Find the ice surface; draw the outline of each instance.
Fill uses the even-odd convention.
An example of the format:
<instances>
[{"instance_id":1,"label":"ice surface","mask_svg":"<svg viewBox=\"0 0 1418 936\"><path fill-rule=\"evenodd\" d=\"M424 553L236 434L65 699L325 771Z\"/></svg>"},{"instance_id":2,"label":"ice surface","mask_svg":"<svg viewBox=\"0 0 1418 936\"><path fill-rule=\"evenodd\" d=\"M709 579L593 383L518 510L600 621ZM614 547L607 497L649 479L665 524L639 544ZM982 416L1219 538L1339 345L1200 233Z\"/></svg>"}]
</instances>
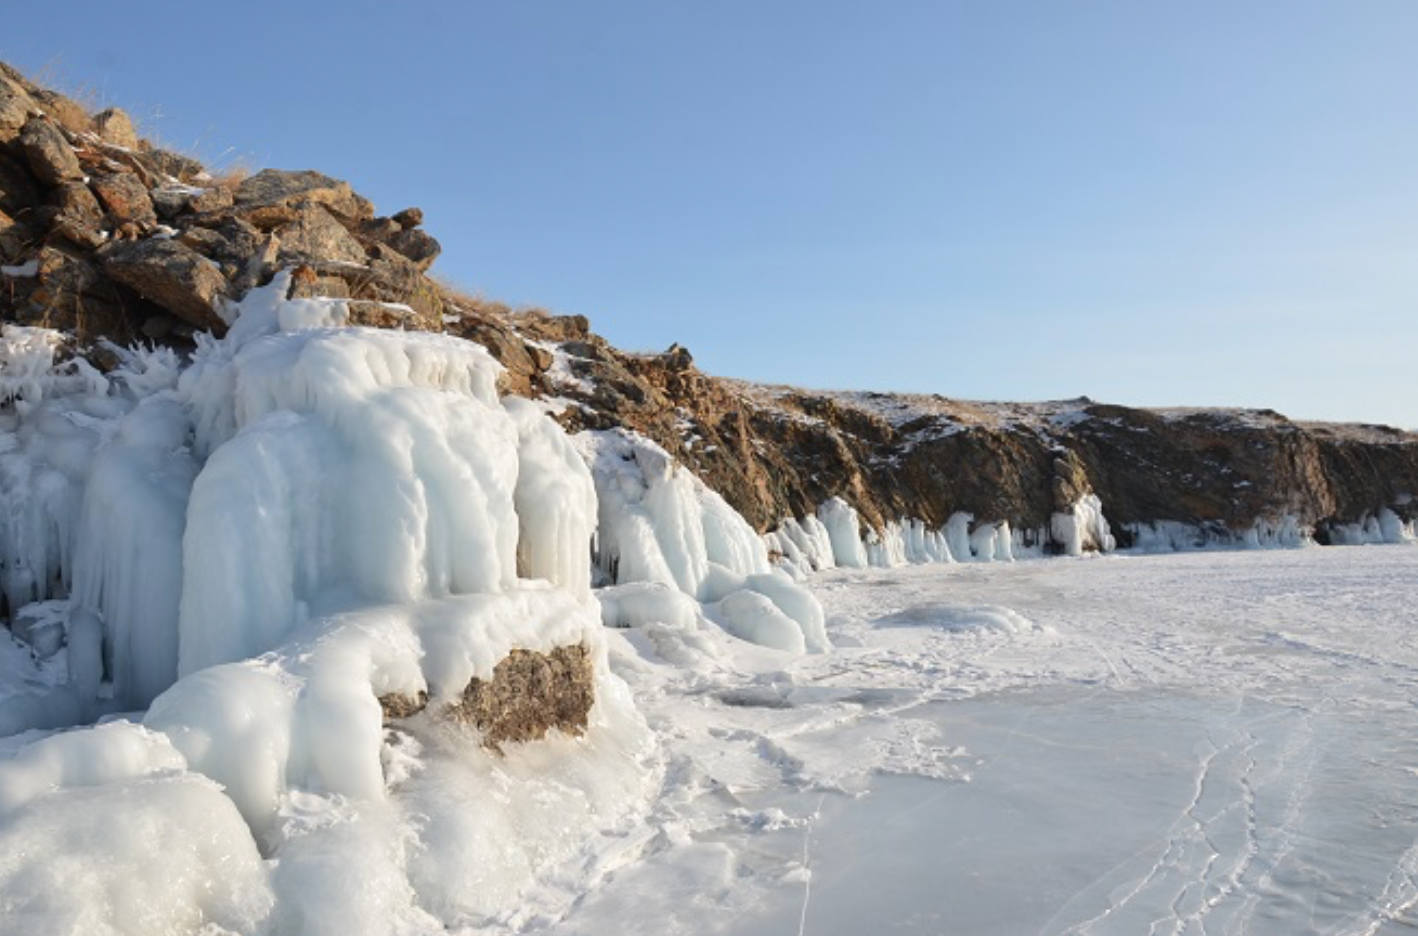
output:
<instances>
[{"instance_id":1,"label":"ice surface","mask_svg":"<svg viewBox=\"0 0 1418 936\"><path fill-rule=\"evenodd\" d=\"M1418 924L1418 803L1418 647L1411 638L1418 555L1411 550L1331 549L1104 557L1092 562L1030 561L824 572L811 580L826 609L836 650L831 656L789 656L725 641L707 650L682 639L672 665L663 661L674 636L638 642L634 631L613 631L613 657L660 737L670 764L642 862L606 882L549 932L562 933L902 933L1399 933Z\"/></svg>"}]
</instances>

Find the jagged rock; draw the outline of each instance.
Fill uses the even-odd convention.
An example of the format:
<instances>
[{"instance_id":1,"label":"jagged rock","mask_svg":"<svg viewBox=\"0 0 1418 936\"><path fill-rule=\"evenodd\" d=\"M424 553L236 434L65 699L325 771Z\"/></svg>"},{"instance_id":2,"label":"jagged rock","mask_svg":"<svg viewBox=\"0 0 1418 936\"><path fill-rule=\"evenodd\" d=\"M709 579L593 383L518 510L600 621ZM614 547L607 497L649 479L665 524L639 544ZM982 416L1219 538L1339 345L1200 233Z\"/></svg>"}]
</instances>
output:
<instances>
[{"instance_id":1,"label":"jagged rock","mask_svg":"<svg viewBox=\"0 0 1418 936\"><path fill-rule=\"evenodd\" d=\"M69 180L82 178L83 174L78 158L61 130L49 119L37 117L29 120L24 126L19 138L22 150L34 175L44 184L54 186Z\"/></svg>"},{"instance_id":2,"label":"jagged rock","mask_svg":"<svg viewBox=\"0 0 1418 936\"><path fill-rule=\"evenodd\" d=\"M131 120L125 111L119 108L108 108L95 116L92 120L93 129L104 141L113 145L136 151L139 145L139 140Z\"/></svg>"},{"instance_id":3,"label":"jagged rock","mask_svg":"<svg viewBox=\"0 0 1418 936\"><path fill-rule=\"evenodd\" d=\"M149 196L157 216L165 221L172 221L188 209L191 197L188 189L163 186L149 190Z\"/></svg>"},{"instance_id":4,"label":"jagged rock","mask_svg":"<svg viewBox=\"0 0 1418 936\"><path fill-rule=\"evenodd\" d=\"M40 249L34 286L25 303L16 309L17 317L23 324L36 325L68 331L83 339L103 337L122 345L132 341L133 330L122 295L102 274L98 267L81 250L61 245L49 245Z\"/></svg>"},{"instance_id":5,"label":"jagged rock","mask_svg":"<svg viewBox=\"0 0 1418 936\"><path fill-rule=\"evenodd\" d=\"M330 271L351 283L352 294L356 297L409 305L417 313L417 317L410 325L424 330L441 331L443 306L437 287L424 276L417 266L396 251L384 245L373 245L367 273L346 271L344 275L337 267Z\"/></svg>"},{"instance_id":6,"label":"jagged rock","mask_svg":"<svg viewBox=\"0 0 1418 936\"><path fill-rule=\"evenodd\" d=\"M556 647L548 655L516 648L495 667L491 680L472 679L459 703L449 708L449 714L455 719L471 723L481 731L483 746L499 752L504 744L541 740L551 728L579 737L586 729L590 710L594 702L594 673L589 652L584 644Z\"/></svg>"},{"instance_id":7,"label":"jagged rock","mask_svg":"<svg viewBox=\"0 0 1418 936\"><path fill-rule=\"evenodd\" d=\"M664 364L670 370L679 372L688 371L693 368L693 358L688 349L674 342L661 357Z\"/></svg>"},{"instance_id":8,"label":"jagged rock","mask_svg":"<svg viewBox=\"0 0 1418 936\"><path fill-rule=\"evenodd\" d=\"M19 262L25 251L26 244L32 235L28 227L18 222L3 211L0 211L0 256L7 265L15 264Z\"/></svg>"},{"instance_id":9,"label":"jagged rock","mask_svg":"<svg viewBox=\"0 0 1418 936\"><path fill-rule=\"evenodd\" d=\"M373 214L371 203L356 194L348 184L314 171L293 171L266 169L242 181L234 192L236 206L249 211L264 208L288 208L300 201L315 202L348 219L357 220L371 218Z\"/></svg>"},{"instance_id":10,"label":"jagged rock","mask_svg":"<svg viewBox=\"0 0 1418 936\"><path fill-rule=\"evenodd\" d=\"M197 328L224 332L225 324L215 311L216 300L225 293L227 284L216 265L184 244L173 240L152 239L107 245L98 252L106 273L147 299Z\"/></svg>"},{"instance_id":11,"label":"jagged rock","mask_svg":"<svg viewBox=\"0 0 1418 936\"><path fill-rule=\"evenodd\" d=\"M62 214L67 215L87 225L96 229L102 225L104 212L98 200L88 186L81 181L73 181L62 184L51 193L51 198Z\"/></svg>"},{"instance_id":12,"label":"jagged rock","mask_svg":"<svg viewBox=\"0 0 1418 936\"><path fill-rule=\"evenodd\" d=\"M0 144L7 143L17 138L32 112L37 109L37 105L22 85L7 74L0 74Z\"/></svg>"},{"instance_id":13,"label":"jagged rock","mask_svg":"<svg viewBox=\"0 0 1418 936\"><path fill-rule=\"evenodd\" d=\"M280 240L275 234L268 234L260 243L259 249L254 250L240 266L237 275L232 281L235 294L241 295L253 288L268 281L273 274L280 247Z\"/></svg>"},{"instance_id":14,"label":"jagged rock","mask_svg":"<svg viewBox=\"0 0 1418 936\"><path fill-rule=\"evenodd\" d=\"M378 217L360 222L358 229L359 235L367 240L385 243L404 229L393 219L388 217Z\"/></svg>"},{"instance_id":15,"label":"jagged rock","mask_svg":"<svg viewBox=\"0 0 1418 936\"><path fill-rule=\"evenodd\" d=\"M362 266L368 261L364 248L319 202L298 202L292 206L296 213L294 220L278 229L276 233L280 239L282 256L294 262L302 262L310 259L350 263Z\"/></svg>"},{"instance_id":16,"label":"jagged rock","mask_svg":"<svg viewBox=\"0 0 1418 936\"><path fill-rule=\"evenodd\" d=\"M415 206L403 210L392 216L391 220L404 230L410 230L423 224L424 216L423 211Z\"/></svg>"},{"instance_id":17,"label":"jagged rock","mask_svg":"<svg viewBox=\"0 0 1418 936\"><path fill-rule=\"evenodd\" d=\"M193 181L205 175L205 169L199 161L167 150L150 146L141 140L139 146L141 153L139 159L151 172L167 176L186 182Z\"/></svg>"},{"instance_id":18,"label":"jagged rock","mask_svg":"<svg viewBox=\"0 0 1418 936\"><path fill-rule=\"evenodd\" d=\"M117 226L131 221L140 224L153 224L156 220L155 208L147 189L137 177L129 172L94 177L91 181L91 186Z\"/></svg>"},{"instance_id":19,"label":"jagged rock","mask_svg":"<svg viewBox=\"0 0 1418 936\"><path fill-rule=\"evenodd\" d=\"M17 161L0 152L0 209L18 217L39 205L42 199L39 189L29 172Z\"/></svg>"},{"instance_id":20,"label":"jagged rock","mask_svg":"<svg viewBox=\"0 0 1418 936\"><path fill-rule=\"evenodd\" d=\"M192 227L181 231L177 237L179 242L191 248L201 255L220 263L222 256L230 250L230 242L221 234L215 230L204 228Z\"/></svg>"},{"instance_id":21,"label":"jagged rock","mask_svg":"<svg viewBox=\"0 0 1418 936\"><path fill-rule=\"evenodd\" d=\"M72 244L92 250L96 250L108 240L97 227L85 219L66 213L61 213L50 223L50 230L53 235L64 239Z\"/></svg>"},{"instance_id":22,"label":"jagged rock","mask_svg":"<svg viewBox=\"0 0 1418 936\"><path fill-rule=\"evenodd\" d=\"M411 261L422 271L426 271L441 253L441 245L436 239L421 230L409 229L397 233L388 240L389 246Z\"/></svg>"},{"instance_id":23,"label":"jagged rock","mask_svg":"<svg viewBox=\"0 0 1418 936\"><path fill-rule=\"evenodd\" d=\"M233 206L234 202L234 196L231 189L223 186L217 186L204 189L199 193L191 195L188 202L188 209L197 213L205 213L222 211Z\"/></svg>"}]
</instances>

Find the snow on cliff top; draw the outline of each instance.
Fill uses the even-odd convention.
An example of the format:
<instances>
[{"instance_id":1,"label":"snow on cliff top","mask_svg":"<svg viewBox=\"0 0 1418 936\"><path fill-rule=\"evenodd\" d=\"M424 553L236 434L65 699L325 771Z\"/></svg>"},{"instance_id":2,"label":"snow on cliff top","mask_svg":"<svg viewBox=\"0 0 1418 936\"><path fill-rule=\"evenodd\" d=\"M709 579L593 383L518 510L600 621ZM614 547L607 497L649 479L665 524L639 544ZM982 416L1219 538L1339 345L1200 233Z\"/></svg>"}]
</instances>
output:
<instances>
[{"instance_id":1,"label":"snow on cliff top","mask_svg":"<svg viewBox=\"0 0 1418 936\"><path fill-rule=\"evenodd\" d=\"M1136 407L1102 403L1085 396L1065 400L1010 402L953 399L937 394L895 393L868 391L821 390L729 379L724 381L760 408L793 421L818 422L822 421L802 408L805 401L826 400L844 409L853 410L883 422L898 432L944 437L974 427L1033 430L1048 434L1089 420L1108 419L1090 410L1103 405L1154 415L1172 423L1206 417L1239 428L1264 429L1291 426L1328 437L1377 444L1418 443L1418 434L1383 425L1293 420L1273 410L1236 407Z\"/></svg>"}]
</instances>

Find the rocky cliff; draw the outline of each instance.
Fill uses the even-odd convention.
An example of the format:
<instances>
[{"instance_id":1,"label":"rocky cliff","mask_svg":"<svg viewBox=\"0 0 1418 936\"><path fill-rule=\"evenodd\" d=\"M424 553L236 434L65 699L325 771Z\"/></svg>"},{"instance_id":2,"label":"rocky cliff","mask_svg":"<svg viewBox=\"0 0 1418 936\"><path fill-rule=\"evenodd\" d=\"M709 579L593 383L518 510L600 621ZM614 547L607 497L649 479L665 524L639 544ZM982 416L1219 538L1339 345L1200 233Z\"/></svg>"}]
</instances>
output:
<instances>
[{"instance_id":1,"label":"rocky cliff","mask_svg":"<svg viewBox=\"0 0 1418 936\"><path fill-rule=\"evenodd\" d=\"M842 496L875 530L906 517L938 529L953 515L970 514L975 524L1007 522L1025 544L1053 551L1063 546L1052 519L1096 495L1122 544L1160 535L1173 546L1310 532L1321 542L1383 537L1385 524L1412 524L1418 513L1418 436L1385 427L1297 423L1269 410L1136 410L1084 399L1036 404L988 404L919 396L813 391L750 384L703 375L683 347L652 355L621 352L591 332L585 318L513 309L463 296L427 275L441 248L414 207L383 216L348 184L312 171L265 170L244 178L212 178L198 162L141 141L121 109L93 114L0 63L0 314L5 323L51 327L69 335L69 351L103 369L120 364L123 348L135 342L158 343L189 353L204 332L223 333L229 304L282 269L294 269L292 294L348 298L351 323L447 331L484 344L505 367L504 392L548 400L568 429L626 427L655 440L718 491L761 531L788 517L809 514L830 497Z\"/></svg>"}]
</instances>

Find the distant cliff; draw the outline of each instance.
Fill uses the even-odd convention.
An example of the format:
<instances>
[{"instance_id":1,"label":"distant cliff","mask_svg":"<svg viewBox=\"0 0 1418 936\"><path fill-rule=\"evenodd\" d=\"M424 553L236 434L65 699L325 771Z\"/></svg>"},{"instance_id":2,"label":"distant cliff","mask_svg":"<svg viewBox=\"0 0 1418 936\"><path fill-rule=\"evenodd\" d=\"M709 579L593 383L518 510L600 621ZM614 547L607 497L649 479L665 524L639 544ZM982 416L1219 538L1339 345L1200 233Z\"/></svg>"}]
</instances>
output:
<instances>
[{"instance_id":1,"label":"distant cliff","mask_svg":"<svg viewBox=\"0 0 1418 936\"><path fill-rule=\"evenodd\" d=\"M440 248L413 207L384 216L346 183L312 171L264 171L248 177L212 178L198 162L144 143L118 108L94 114L0 64L0 315L6 323L54 327L72 337L70 351L105 369L118 361L112 347L145 340L190 352L201 332L226 330L225 307L284 268L294 268L294 294L346 297L352 323L446 331L484 344L506 367L505 392L549 400L569 429L628 427L660 443L763 530L814 512L828 497L843 497L873 530L909 517L937 529L955 514L970 514L977 525L1007 522L1022 543L1053 552L1064 547L1053 521L1096 496L1121 546L1138 540L1182 546L1205 541L1279 541L1308 534L1321 542L1395 538L1418 518L1418 435L1378 426L1295 423L1269 410L1142 410L1078 400L1034 404L974 403L937 397L817 391L755 385L701 374L683 347L649 355L619 351L591 332L585 318L515 310L463 296L427 276Z\"/></svg>"}]
</instances>

